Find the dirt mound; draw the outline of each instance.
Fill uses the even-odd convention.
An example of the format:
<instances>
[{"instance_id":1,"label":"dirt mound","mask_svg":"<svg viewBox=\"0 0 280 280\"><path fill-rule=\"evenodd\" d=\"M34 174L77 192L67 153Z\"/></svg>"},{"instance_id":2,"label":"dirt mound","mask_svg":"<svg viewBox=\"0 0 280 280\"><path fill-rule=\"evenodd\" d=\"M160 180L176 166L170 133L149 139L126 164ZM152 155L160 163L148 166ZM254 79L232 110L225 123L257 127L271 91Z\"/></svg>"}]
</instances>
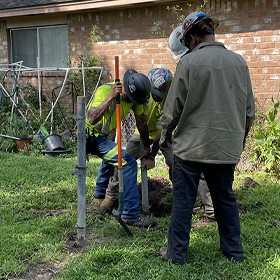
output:
<instances>
[{"instance_id":1,"label":"dirt mound","mask_svg":"<svg viewBox=\"0 0 280 280\"><path fill-rule=\"evenodd\" d=\"M149 209L149 213L153 215L155 217L164 217L171 214L172 202L172 185L166 178L162 177L158 177L150 178L148 176L148 196L150 208ZM141 200L142 198L141 182L138 182L138 187L140 199ZM141 201L140 203L141 206Z\"/></svg>"}]
</instances>

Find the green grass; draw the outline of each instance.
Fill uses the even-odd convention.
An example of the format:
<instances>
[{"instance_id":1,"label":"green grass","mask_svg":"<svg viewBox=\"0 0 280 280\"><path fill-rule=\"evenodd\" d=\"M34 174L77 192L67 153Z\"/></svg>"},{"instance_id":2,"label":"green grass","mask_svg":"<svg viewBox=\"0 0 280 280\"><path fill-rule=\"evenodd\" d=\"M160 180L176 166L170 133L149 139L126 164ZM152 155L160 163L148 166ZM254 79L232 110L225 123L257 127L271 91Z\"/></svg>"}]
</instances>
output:
<instances>
[{"instance_id":1,"label":"green grass","mask_svg":"<svg viewBox=\"0 0 280 280\"><path fill-rule=\"evenodd\" d=\"M104 215L100 219L101 213L97 211L87 211L87 228L92 234L88 247L81 250L73 248L69 250L67 242L70 233L76 235L77 211L77 177L69 174L75 170L77 158L70 158L39 156L27 156L0 152L0 202L0 279L10 279L24 272L35 264L40 264L41 267L55 267L55 263L61 263L55 279L107 279L224 279L280 279L280 213L279 202L280 198L279 185L275 178L265 173L244 174L236 174L234 185L236 195L241 201L246 214L240 216L241 221L242 239L245 251L243 264L234 264L226 260L219 249L219 239L217 226L196 229L192 230L190 238L190 246L185 266L173 265L169 262L164 262L157 252L161 246L167 246L167 235L170 217L162 218L155 218L157 222L157 230L131 229L134 234L133 238L128 237L115 218L109 215ZM87 204L92 204L94 187L100 160L92 157L87 164ZM148 172L148 176L164 176L168 179L168 170L159 159L155 169ZM245 177L251 177L259 183L259 187L246 189L242 188ZM63 215L50 215L51 210L67 209Z\"/></svg>"}]
</instances>

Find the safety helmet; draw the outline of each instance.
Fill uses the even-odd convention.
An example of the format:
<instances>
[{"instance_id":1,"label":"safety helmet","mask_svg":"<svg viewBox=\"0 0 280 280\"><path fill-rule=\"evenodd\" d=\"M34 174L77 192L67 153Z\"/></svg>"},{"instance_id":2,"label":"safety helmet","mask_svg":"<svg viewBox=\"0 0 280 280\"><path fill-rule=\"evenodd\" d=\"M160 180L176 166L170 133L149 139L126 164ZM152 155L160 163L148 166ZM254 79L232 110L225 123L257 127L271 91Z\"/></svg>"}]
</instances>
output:
<instances>
[{"instance_id":1,"label":"safety helmet","mask_svg":"<svg viewBox=\"0 0 280 280\"><path fill-rule=\"evenodd\" d=\"M147 75L150 81L151 85L151 92L156 95L160 97L166 97L167 95L173 79L173 76L170 70L165 68L154 68Z\"/></svg>"},{"instance_id":2,"label":"safety helmet","mask_svg":"<svg viewBox=\"0 0 280 280\"><path fill-rule=\"evenodd\" d=\"M198 24L204 17L208 17L205 13L198 11L190 14L186 17L182 25L182 33L181 44L184 46L189 47L188 44L188 42L186 40L186 36L194 26ZM212 18L215 24L214 29L211 33L214 33L214 30L218 27L219 23L219 20L216 18Z\"/></svg>"},{"instance_id":3,"label":"safety helmet","mask_svg":"<svg viewBox=\"0 0 280 280\"><path fill-rule=\"evenodd\" d=\"M182 36L182 25L174 29L172 33L170 34L169 39L169 48L171 49L172 53L172 58L176 60L177 59L181 58L183 55L187 53L189 49L186 47L182 45L180 40Z\"/></svg>"},{"instance_id":4,"label":"safety helmet","mask_svg":"<svg viewBox=\"0 0 280 280\"><path fill-rule=\"evenodd\" d=\"M149 80L147 76L136 71L132 69L130 69L125 72L123 84L124 82L124 85L125 91L131 101L136 104L146 104L148 99L149 99L151 89L151 85Z\"/></svg>"}]
</instances>

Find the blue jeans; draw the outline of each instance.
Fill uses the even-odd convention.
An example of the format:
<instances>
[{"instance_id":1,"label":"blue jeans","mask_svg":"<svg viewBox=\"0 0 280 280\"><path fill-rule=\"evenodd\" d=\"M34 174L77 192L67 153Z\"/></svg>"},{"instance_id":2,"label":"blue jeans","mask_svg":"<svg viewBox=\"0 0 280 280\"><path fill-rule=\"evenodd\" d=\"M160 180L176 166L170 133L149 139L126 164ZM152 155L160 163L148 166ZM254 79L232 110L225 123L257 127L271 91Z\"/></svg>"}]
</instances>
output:
<instances>
[{"instance_id":1,"label":"blue jeans","mask_svg":"<svg viewBox=\"0 0 280 280\"><path fill-rule=\"evenodd\" d=\"M118 155L117 144L109 139L108 137L99 135L97 138L92 135L89 137L94 137L94 141L91 142L91 145L94 145L93 152L94 150L94 154L103 159L98 173L96 185L95 190L95 194L100 195L105 195L108 185L110 177L114 174L114 169L118 167ZM124 197L124 209L121 216L123 218L136 218L140 216L140 210L138 209L139 201L139 194L137 184L137 163L135 159L124 150L122 150L123 168L123 175Z\"/></svg>"},{"instance_id":2,"label":"blue jeans","mask_svg":"<svg viewBox=\"0 0 280 280\"><path fill-rule=\"evenodd\" d=\"M203 173L211 194L214 207L214 211L218 226L220 238L220 247L223 253L228 259L232 259L239 262L243 260L243 249L240 236L240 223L238 209L235 196L232 187L234 176L234 169L235 165L231 164L211 164L185 161L174 155L173 168L173 192L172 213L168 236L168 247L167 254L168 258L172 259L173 263L183 264L188 250L189 244L193 206L194 206L196 199L198 186L201 173Z\"/></svg>"}]
</instances>

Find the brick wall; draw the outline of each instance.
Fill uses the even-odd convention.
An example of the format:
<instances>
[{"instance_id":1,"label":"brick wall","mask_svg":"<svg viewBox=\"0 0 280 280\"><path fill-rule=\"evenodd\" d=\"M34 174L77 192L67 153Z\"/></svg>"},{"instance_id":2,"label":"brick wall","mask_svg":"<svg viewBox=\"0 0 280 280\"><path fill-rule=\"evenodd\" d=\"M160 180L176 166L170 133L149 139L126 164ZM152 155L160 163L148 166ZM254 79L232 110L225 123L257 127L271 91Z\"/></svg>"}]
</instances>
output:
<instances>
[{"instance_id":1,"label":"brick wall","mask_svg":"<svg viewBox=\"0 0 280 280\"><path fill-rule=\"evenodd\" d=\"M81 47L90 52L104 57L102 64L104 71L103 79L107 80L114 78L114 56L118 55L120 59L120 75L122 76L127 68L133 68L145 74L153 67L167 67L175 72L176 62L172 60L168 46L168 37L172 30L171 25L177 23L177 17L174 11L166 10L166 4L153 6L87 13L68 15L69 37L69 58L74 59L75 53L79 53ZM217 41L223 42L229 49L242 55L247 62L249 67L255 96L259 104L264 107L273 95L276 99L279 91L280 65L280 13L279 0L228 0L209 0L203 10L211 16L219 17L220 24L216 34ZM103 32L102 41L88 46L88 39L93 24L99 26ZM186 1L182 2L177 1L182 9L179 14L187 15L190 11ZM165 31L166 36L156 35L156 31ZM158 22L158 28L153 24Z\"/></svg>"},{"instance_id":2,"label":"brick wall","mask_svg":"<svg viewBox=\"0 0 280 280\"><path fill-rule=\"evenodd\" d=\"M177 15L174 11L166 9L166 4L143 7L138 5L133 8L117 9L106 11L95 11L83 13L68 14L69 60L75 60L75 54L94 54L98 56L103 56L102 65L104 69L102 82L114 79L114 56L118 55L120 59L120 71L121 79L126 69L133 68L145 74L155 67L165 67L175 72L177 62L172 59L168 45L168 38L172 30L171 24L178 24ZM266 107L272 96L276 98L279 91L280 65L280 5L278 0L208 0L203 10L211 16L219 17L220 25L216 33L216 40L222 42L231 50L242 55L247 62L249 67L255 96L260 105ZM0 63L8 63L8 36L5 21L0 21ZM62 79L48 75L43 78L43 92L50 94L53 87L62 84ZM92 25L97 25L102 31L102 40L93 44L88 44ZM186 4L190 1L175 2L183 9L177 13L186 16L195 6L190 7ZM21 79L21 83L31 82L37 85L37 72L32 75L27 75L26 79ZM165 35L157 35L157 31L164 31ZM155 28L155 22L159 24Z\"/></svg>"},{"instance_id":3,"label":"brick wall","mask_svg":"<svg viewBox=\"0 0 280 280\"><path fill-rule=\"evenodd\" d=\"M0 21L0 64L8 63L8 43L6 25L5 21Z\"/></svg>"}]
</instances>

